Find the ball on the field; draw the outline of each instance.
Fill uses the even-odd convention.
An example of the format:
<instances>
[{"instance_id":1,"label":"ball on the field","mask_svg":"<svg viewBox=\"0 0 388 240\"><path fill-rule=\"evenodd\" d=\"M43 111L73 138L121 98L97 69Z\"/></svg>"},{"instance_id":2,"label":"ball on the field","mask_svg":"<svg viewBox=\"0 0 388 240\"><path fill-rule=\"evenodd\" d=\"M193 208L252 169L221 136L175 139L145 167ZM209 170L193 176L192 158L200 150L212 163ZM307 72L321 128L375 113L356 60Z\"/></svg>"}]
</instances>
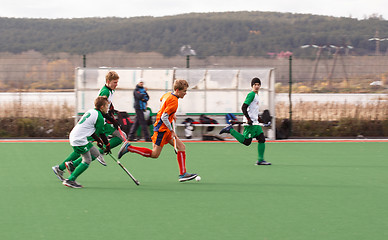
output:
<instances>
[{"instance_id":1,"label":"ball on the field","mask_svg":"<svg viewBox=\"0 0 388 240\"><path fill-rule=\"evenodd\" d=\"M195 179L196 181L200 181L201 179L200 175L199 177L198 175Z\"/></svg>"}]
</instances>

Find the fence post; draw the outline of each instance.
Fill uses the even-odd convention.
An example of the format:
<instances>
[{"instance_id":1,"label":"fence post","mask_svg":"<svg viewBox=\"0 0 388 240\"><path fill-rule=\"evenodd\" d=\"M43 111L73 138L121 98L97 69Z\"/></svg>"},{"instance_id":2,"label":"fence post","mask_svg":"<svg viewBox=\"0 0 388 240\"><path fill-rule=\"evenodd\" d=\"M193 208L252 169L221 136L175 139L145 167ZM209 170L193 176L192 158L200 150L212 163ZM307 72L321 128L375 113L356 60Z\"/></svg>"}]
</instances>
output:
<instances>
[{"instance_id":1,"label":"fence post","mask_svg":"<svg viewBox=\"0 0 388 240\"><path fill-rule=\"evenodd\" d=\"M86 68L86 56L84 53L83 58L83 68Z\"/></svg>"},{"instance_id":2,"label":"fence post","mask_svg":"<svg viewBox=\"0 0 388 240\"><path fill-rule=\"evenodd\" d=\"M292 56L289 56L289 121L290 125L289 132L289 138L292 134L292 97L291 99L292 93Z\"/></svg>"}]
</instances>

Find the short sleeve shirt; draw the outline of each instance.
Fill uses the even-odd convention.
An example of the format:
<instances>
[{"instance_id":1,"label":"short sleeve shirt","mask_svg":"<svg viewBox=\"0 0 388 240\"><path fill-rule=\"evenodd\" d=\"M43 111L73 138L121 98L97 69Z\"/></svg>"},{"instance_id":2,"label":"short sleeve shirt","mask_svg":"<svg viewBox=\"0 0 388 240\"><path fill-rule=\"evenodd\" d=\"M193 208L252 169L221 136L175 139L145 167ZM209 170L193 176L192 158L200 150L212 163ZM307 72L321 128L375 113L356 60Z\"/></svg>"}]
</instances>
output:
<instances>
[{"instance_id":1,"label":"short sleeve shirt","mask_svg":"<svg viewBox=\"0 0 388 240\"><path fill-rule=\"evenodd\" d=\"M100 90L99 95L100 96L106 96L109 102L109 106L112 103L114 90L109 89L105 84Z\"/></svg>"},{"instance_id":2,"label":"short sleeve shirt","mask_svg":"<svg viewBox=\"0 0 388 240\"><path fill-rule=\"evenodd\" d=\"M105 122L104 117L103 117L101 112L95 109L90 109L84 114L70 133L69 138L69 139L71 146L83 146L87 144L89 142L87 138L91 136L93 133L99 134L103 132Z\"/></svg>"}]
</instances>

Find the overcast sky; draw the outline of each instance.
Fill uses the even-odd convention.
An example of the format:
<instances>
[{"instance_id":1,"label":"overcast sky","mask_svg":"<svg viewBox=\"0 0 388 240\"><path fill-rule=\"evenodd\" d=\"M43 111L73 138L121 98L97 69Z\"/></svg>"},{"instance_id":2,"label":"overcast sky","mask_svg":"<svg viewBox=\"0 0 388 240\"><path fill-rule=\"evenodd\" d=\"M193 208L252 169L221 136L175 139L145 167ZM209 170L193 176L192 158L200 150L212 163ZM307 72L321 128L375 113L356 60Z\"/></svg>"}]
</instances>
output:
<instances>
[{"instance_id":1,"label":"overcast sky","mask_svg":"<svg viewBox=\"0 0 388 240\"><path fill-rule=\"evenodd\" d=\"M388 4L387 0L324 0L320 1L312 0L237 0L152 0L68 0L61 1L57 0L0 0L0 17L33 18L73 18L96 17L124 17L147 16L163 16L174 15L193 12L214 12L237 11L270 11L277 12L308 13L322 15L341 17L351 17L361 19L368 17L373 14L382 15L384 19L388 20Z\"/></svg>"}]
</instances>

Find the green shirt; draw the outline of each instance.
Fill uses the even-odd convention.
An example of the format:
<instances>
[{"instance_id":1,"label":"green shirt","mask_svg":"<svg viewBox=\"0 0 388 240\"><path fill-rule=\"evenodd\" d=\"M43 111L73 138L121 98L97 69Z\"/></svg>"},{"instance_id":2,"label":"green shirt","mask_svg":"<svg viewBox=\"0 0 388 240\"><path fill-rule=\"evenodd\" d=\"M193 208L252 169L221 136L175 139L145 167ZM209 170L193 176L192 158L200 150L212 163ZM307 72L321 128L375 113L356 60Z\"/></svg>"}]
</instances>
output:
<instances>
[{"instance_id":1,"label":"green shirt","mask_svg":"<svg viewBox=\"0 0 388 240\"><path fill-rule=\"evenodd\" d=\"M113 90L109 88L105 85L100 89L99 96L106 96L109 102L110 105L112 103L114 90Z\"/></svg>"}]
</instances>

